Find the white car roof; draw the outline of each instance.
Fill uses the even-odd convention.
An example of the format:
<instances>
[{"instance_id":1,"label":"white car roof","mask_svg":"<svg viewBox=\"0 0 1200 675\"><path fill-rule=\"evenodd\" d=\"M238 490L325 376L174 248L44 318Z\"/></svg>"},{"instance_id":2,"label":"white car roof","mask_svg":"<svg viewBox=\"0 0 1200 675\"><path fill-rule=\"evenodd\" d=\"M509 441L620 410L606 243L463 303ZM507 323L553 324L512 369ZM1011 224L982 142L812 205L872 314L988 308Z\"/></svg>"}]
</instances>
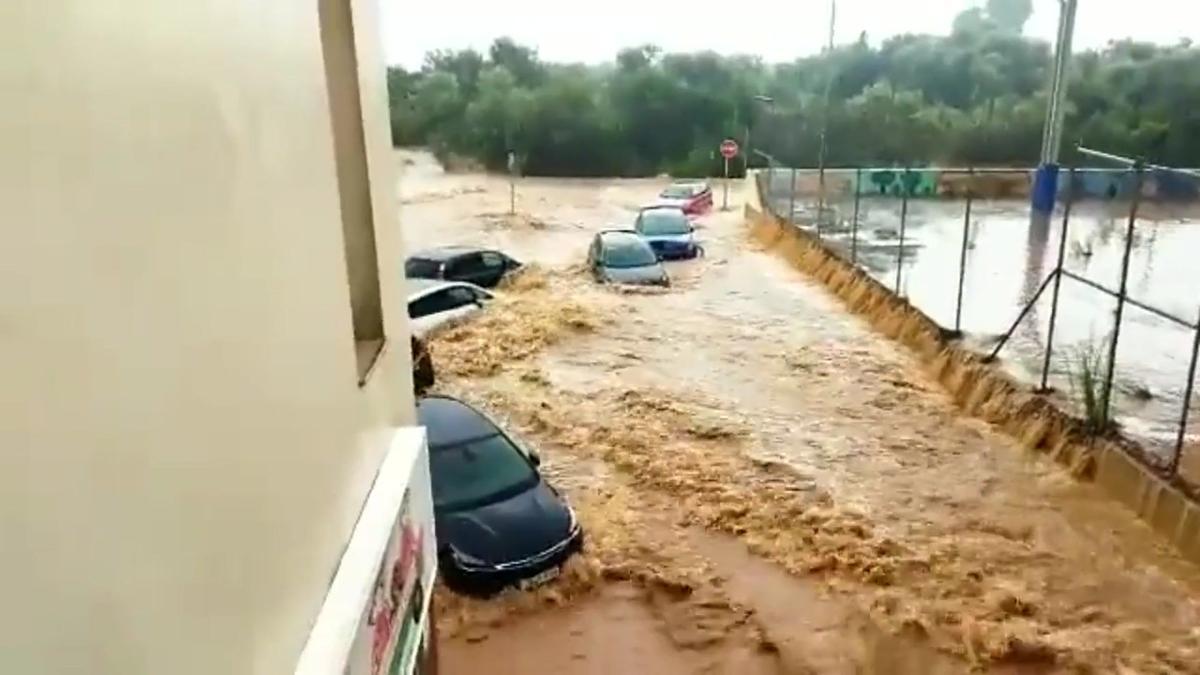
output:
<instances>
[{"instance_id":1,"label":"white car roof","mask_svg":"<svg viewBox=\"0 0 1200 675\"><path fill-rule=\"evenodd\" d=\"M428 279L407 279L408 301L410 303L441 290L454 287L466 287L481 293L486 297L491 298L494 294L470 282L459 281Z\"/></svg>"}]
</instances>

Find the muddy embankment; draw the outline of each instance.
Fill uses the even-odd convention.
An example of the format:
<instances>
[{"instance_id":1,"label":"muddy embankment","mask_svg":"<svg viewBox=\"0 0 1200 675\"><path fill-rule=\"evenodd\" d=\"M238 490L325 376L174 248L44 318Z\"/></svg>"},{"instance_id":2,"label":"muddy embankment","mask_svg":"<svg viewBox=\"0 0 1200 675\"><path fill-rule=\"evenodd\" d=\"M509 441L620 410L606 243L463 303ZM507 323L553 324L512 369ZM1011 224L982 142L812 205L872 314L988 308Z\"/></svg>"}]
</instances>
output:
<instances>
[{"instance_id":1,"label":"muddy embankment","mask_svg":"<svg viewBox=\"0 0 1200 675\"><path fill-rule=\"evenodd\" d=\"M861 269L856 268L810 234L760 210L754 206L744 208L749 236L825 286L851 311L865 318L876 330L912 349L934 379L943 385L963 411L999 427L1031 451L1046 453L1080 479L1095 480L1111 495L1133 509L1190 560L1200 563L1200 506L1185 485L1162 480L1138 461L1146 452L1134 441L1115 433L1098 438L1086 430L1083 421L1046 396L1031 391L977 353L955 343L938 324Z\"/></svg>"}]
</instances>

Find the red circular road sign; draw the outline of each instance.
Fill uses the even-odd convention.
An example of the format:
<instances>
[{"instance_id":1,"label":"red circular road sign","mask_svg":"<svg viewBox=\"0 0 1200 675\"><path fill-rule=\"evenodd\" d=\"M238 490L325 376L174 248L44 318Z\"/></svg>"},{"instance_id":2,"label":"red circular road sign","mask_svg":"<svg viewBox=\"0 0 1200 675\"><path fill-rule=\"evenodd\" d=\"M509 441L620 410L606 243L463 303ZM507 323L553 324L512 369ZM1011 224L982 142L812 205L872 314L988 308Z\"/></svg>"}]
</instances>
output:
<instances>
[{"instance_id":1,"label":"red circular road sign","mask_svg":"<svg viewBox=\"0 0 1200 675\"><path fill-rule=\"evenodd\" d=\"M725 139L720 146L720 151L723 157L727 159L732 158L738 154L739 148L738 143L732 139Z\"/></svg>"}]
</instances>

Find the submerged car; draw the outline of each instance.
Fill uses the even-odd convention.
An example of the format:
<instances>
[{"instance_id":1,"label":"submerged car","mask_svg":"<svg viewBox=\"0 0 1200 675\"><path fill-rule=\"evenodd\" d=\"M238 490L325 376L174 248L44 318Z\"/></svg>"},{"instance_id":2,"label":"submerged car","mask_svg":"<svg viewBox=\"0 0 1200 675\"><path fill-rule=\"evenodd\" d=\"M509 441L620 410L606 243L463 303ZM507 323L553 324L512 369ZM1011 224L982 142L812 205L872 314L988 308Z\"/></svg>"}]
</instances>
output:
<instances>
[{"instance_id":1,"label":"submerged car","mask_svg":"<svg viewBox=\"0 0 1200 675\"><path fill-rule=\"evenodd\" d=\"M589 249L588 256L588 265L594 277L600 282L639 285L654 285L669 286L669 278L653 249L636 232L629 230L606 230L596 234Z\"/></svg>"},{"instance_id":2,"label":"submerged car","mask_svg":"<svg viewBox=\"0 0 1200 675\"><path fill-rule=\"evenodd\" d=\"M406 277L410 279L421 278L468 282L481 287L490 288L495 286L508 274L521 268L522 264L504 253L495 250L464 246L446 246L421 251L413 254L406 260L405 269Z\"/></svg>"},{"instance_id":3,"label":"submerged car","mask_svg":"<svg viewBox=\"0 0 1200 675\"><path fill-rule=\"evenodd\" d=\"M667 206L658 206L641 209L635 222L634 229L650 246L660 259L693 258L699 253L700 249L695 239L695 228L681 208Z\"/></svg>"},{"instance_id":4,"label":"submerged car","mask_svg":"<svg viewBox=\"0 0 1200 675\"><path fill-rule=\"evenodd\" d=\"M583 533L572 508L538 473L539 457L512 438L484 414L461 401L445 396L427 396L417 403L418 422L426 427L429 449L431 480L439 551L439 573L450 587L465 593L490 594L512 585L529 587L548 581L559 574L562 564L583 546Z\"/></svg>"},{"instance_id":5,"label":"submerged car","mask_svg":"<svg viewBox=\"0 0 1200 675\"><path fill-rule=\"evenodd\" d=\"M409 279L407 283L409 292L408 307L412 334L424 338L437 329L462 321L478 311L495 297L492 293L470 283L421 279Z\"/></svg>"},{"instance_id":6,"label":"submerged car","mask_svg":"<svg viewBox=\"0 0 1200 675\"><path fill-rule=\"evenodd\" d=\"M679 207L687 216L697 216L710 211L713 207L713 193L711 188L706 182L675 182L662 191L659 195L657 205Z\"/></svg>"}]
</instances>

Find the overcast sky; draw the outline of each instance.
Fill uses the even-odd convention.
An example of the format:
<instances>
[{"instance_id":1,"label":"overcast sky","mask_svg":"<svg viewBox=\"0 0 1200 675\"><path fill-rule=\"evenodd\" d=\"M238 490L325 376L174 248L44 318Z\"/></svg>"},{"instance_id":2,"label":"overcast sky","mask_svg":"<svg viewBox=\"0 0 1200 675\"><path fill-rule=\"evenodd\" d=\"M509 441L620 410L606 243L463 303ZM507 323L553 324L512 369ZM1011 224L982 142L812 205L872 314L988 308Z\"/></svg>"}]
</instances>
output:
<instances>
[{"instance_id":1,"label":"overcast sky","mask_svg":"<svg viewBox=\"0 0 1200 675\"><path fill-rule=\"evenodd\" d=\"M537 48L543 60L594 63L611 60L622 47L653 43L669 51L715 50L719 52L755 54L775 63L818 52L825 41L828 23L828 0L758 0L724 3L729 12L696 12L702 3L692 0L597 0L578 2L559 0L436 0L417 3L406 0L381 0L388 61L412 68L420 66L427 50L472 47L484 51L494 38L505 35ZM1103 46L1109 39L1131 37L1139 40L1172 43L1185 36L1200 44L1200 2L1196 0L1079 0L1076 48ZM838 0L837 43L854 41L864 29L874 45L889 36L907 32L948 33L954 17L965 8L981 5L983 0ZM1034 13L1025 34L1052 40L1056 30L1058 0L1034 0Z\"/></svg>"}]
</instances>

